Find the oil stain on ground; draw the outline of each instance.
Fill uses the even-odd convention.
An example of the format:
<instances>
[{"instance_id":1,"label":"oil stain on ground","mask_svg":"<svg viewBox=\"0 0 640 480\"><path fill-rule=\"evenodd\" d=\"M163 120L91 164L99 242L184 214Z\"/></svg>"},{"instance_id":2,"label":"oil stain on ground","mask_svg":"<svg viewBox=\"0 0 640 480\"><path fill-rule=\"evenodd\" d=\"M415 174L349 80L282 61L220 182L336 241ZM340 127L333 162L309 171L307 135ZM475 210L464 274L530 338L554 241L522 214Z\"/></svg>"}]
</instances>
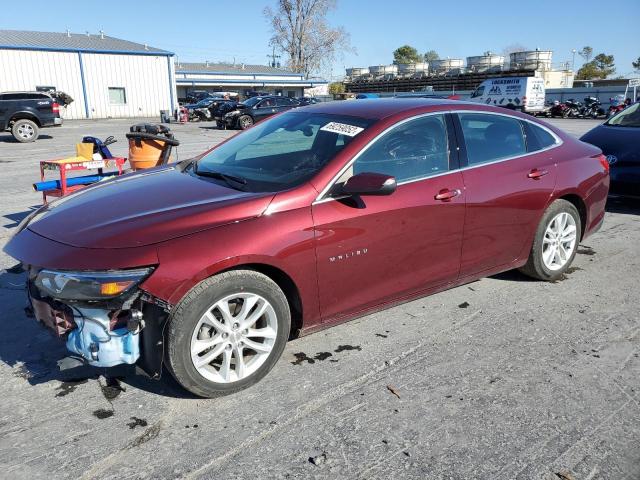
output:
<instances>
[{"instance_id":1,"label":"oil stain on ground","mask_svg":"<svg viewBox=\"0 0 640 480\"><path fill-rule=\"evenodd\" d=\"M339 353L343 351L347 351L354 350L361 351L361 346L343 345L341 345L337 347L337 349L333 352L338 353Z\"/></svg>"},{"instance_id":2,"label":"oil stain on ground","mask_svg":"<svg viewBox=\"0 0 640 480\"><path fill-rule=\"evenodd\" d=\"M93 415L99 419L105 419L110 417L114 415L114 411L112 410L102 409L98 409L93 412Z\"/></svg>"},{"instance_id":3,"label":"oil stain on ground","mask_svg":"<svg viewBox=\"0 0 640 480\"><path fill-rule=\"evenodd\" d=\"M100 383L101 390L104 397L110 402L117 398L122 392L126 391L126 388L121 385L121 380L123 380L123 377L105 377L105 384Z\"/></svg>"},{"instance_id":4,"label":"oil stain on ground","mask_svg":"<svg viewBox=\"0 0 640 480\"><path fill-rule=\"evenodd\" d=\"M73 392L80 384L84 384L88 382L88 378L81 378L77 379L70 379L66 381L62 382L60 386L55 389L60 391L54 396L58 397L62 397L67 395Z\"/></svg>"},{"instance_id":5,"label":"oil stain on ground","mask_svg":"<svg viewBox=\"0 0 640 480\"><path fill-rule=\"evenodd\" d=\"M577 249L577 253L580 254L589 255L591 256L596 254L592 247L585 246L581 246Z\"/></svg>"},{"instance_id":6,"label":"oil stain on ground","mask_svg":"<svg viewBox=\"0 0 640 480\"><path fill-rule=\"evenodd\" d=\"M332 356L331 352L320 352L312 357L307 356L307 354L303 352L300 352L292 354L297 358L294 362L290 362L294 365L301 365L304 361L310 364L314 364L317 361L323 361Z\"/></svg>"},{"instance_id":7,"label":"oil stain on ground","mask_svg":"<svg viewBox=\"0 0 640 480\"><path fill-rule=\"evenodd\" d=\"M139 418L134 416L133 416L129 418L133 421L127 423L127 424L130 429L134 429L139 426L144 427L148 426L148 422L144 419Z\"/></svg>"}]
</instances>

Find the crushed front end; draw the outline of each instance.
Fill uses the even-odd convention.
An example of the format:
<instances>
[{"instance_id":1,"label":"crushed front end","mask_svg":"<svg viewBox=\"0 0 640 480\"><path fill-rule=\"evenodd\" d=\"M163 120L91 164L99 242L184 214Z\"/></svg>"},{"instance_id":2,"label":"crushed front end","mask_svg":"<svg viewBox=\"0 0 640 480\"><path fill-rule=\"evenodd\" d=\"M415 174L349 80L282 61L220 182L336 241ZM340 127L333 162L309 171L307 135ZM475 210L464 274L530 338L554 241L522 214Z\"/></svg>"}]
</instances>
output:
<instances>
[{"instance_id":1,"label":"crushed front end","mask_svg":"<svg viewBox=\"0 0 640 480\"><path fill-rule=\"evenodd\" d=\"M68 350L94 367L111 367L123 364L137 364L152 377L160 377L163 351L162 331L170 308L138 288L139 284L151 274L153 268L106 271L67 271L28 267L27 290L31 314L65 342Z\"/></svg>"}]
</instances>

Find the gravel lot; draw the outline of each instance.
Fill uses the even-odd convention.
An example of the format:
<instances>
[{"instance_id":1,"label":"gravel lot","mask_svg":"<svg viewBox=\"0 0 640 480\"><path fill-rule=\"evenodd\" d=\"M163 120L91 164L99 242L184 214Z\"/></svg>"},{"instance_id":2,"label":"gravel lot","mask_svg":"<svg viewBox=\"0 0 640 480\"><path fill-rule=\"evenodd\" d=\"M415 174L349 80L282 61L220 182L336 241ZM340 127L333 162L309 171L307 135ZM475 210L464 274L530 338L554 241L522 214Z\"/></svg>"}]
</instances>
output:
<instances>
[{"instance_id":1,"label":"gravel lot","mask_svg":"<svg viewBox=\"0 0 640 480\"><path fill-rule=\"evenodd\" d=\"M60 372L56 362L66 354L62 345L23 313L22 274L3 271L0 276L0 384L3 390L0 405L0 470L4 478L326 478L639 479L640 475L640 297L636 291L639 280L640 208L634 204L611 203L603 229L580 246L572 272L556 283L535 283L514 272L506 273L380 312L289 343L279 363L266 379L247 391L217 400L196 399L184 394L167 375L160 383L148 380L126 368L110 371L81 368ZM132 120L69 121L61 128L44 130L36 144L19 145L0 133L0 246L4 244L21 218L42 200L29 187L38 178L38 160L70 155L82 135L117 136L112 152L126 154L125 133ZM172 127L181 143L179 158L188 158L234 133L210 129L206 123ZM576 136L593 127L597 122L582 120L552 121ZM16 263L2 253L0 269Z\"/></svg>"}]
</instances>

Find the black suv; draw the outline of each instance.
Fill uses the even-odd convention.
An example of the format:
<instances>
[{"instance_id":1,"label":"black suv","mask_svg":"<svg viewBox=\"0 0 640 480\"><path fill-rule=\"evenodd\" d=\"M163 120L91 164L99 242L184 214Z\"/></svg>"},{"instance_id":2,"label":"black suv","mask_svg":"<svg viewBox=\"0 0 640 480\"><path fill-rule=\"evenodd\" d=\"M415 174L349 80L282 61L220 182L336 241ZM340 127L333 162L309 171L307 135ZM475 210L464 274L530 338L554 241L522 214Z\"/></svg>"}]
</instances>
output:
<instances>
[{"instance_id":1,"label":"black suv","mask_svg":"<svg viewBox=\"0 0 640 480\"><path fill-rule=\"evenodd\" d=\"M230 128L235 128L246 129L250 127L255 123L263 119L273 115L299 106L299 102L293 98L277 96L257 96L248 99L241 103L237 104L236 108L220 117L216 118L219 126Z\"/></svg>"},{"instance_id":2,"label":"black suv","mask_svg":"<svg viewBox=\"0 0 640 480\"><path fill-rule=\"evenodd\" d=\"M38 138L39 128L63 125L60 116L60 104L47 93L39 92L8 92L0 94L0 131L9 130L17 141L23 143L33 142Z\"/></svg>"}]
</instances>

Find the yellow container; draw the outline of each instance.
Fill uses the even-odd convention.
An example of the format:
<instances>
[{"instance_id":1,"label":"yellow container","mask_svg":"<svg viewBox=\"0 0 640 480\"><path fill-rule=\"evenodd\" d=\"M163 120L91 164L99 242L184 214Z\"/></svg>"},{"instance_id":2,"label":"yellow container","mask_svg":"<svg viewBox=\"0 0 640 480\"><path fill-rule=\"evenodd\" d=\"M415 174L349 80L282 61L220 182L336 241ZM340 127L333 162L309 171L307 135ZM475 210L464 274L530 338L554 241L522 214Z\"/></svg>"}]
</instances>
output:
<instances>
[{"instance_id":1,"label":"yellow container","mask_svg":"<svg viewBox=\"0 0 640 480\"><path fill-rule=\"evenodd\" d=\"M88 160L92 160L93 156L93 152L94 144L92 143L76 143L76 154L78 157L82 157Z\"/></svg>"}]
</instances>

